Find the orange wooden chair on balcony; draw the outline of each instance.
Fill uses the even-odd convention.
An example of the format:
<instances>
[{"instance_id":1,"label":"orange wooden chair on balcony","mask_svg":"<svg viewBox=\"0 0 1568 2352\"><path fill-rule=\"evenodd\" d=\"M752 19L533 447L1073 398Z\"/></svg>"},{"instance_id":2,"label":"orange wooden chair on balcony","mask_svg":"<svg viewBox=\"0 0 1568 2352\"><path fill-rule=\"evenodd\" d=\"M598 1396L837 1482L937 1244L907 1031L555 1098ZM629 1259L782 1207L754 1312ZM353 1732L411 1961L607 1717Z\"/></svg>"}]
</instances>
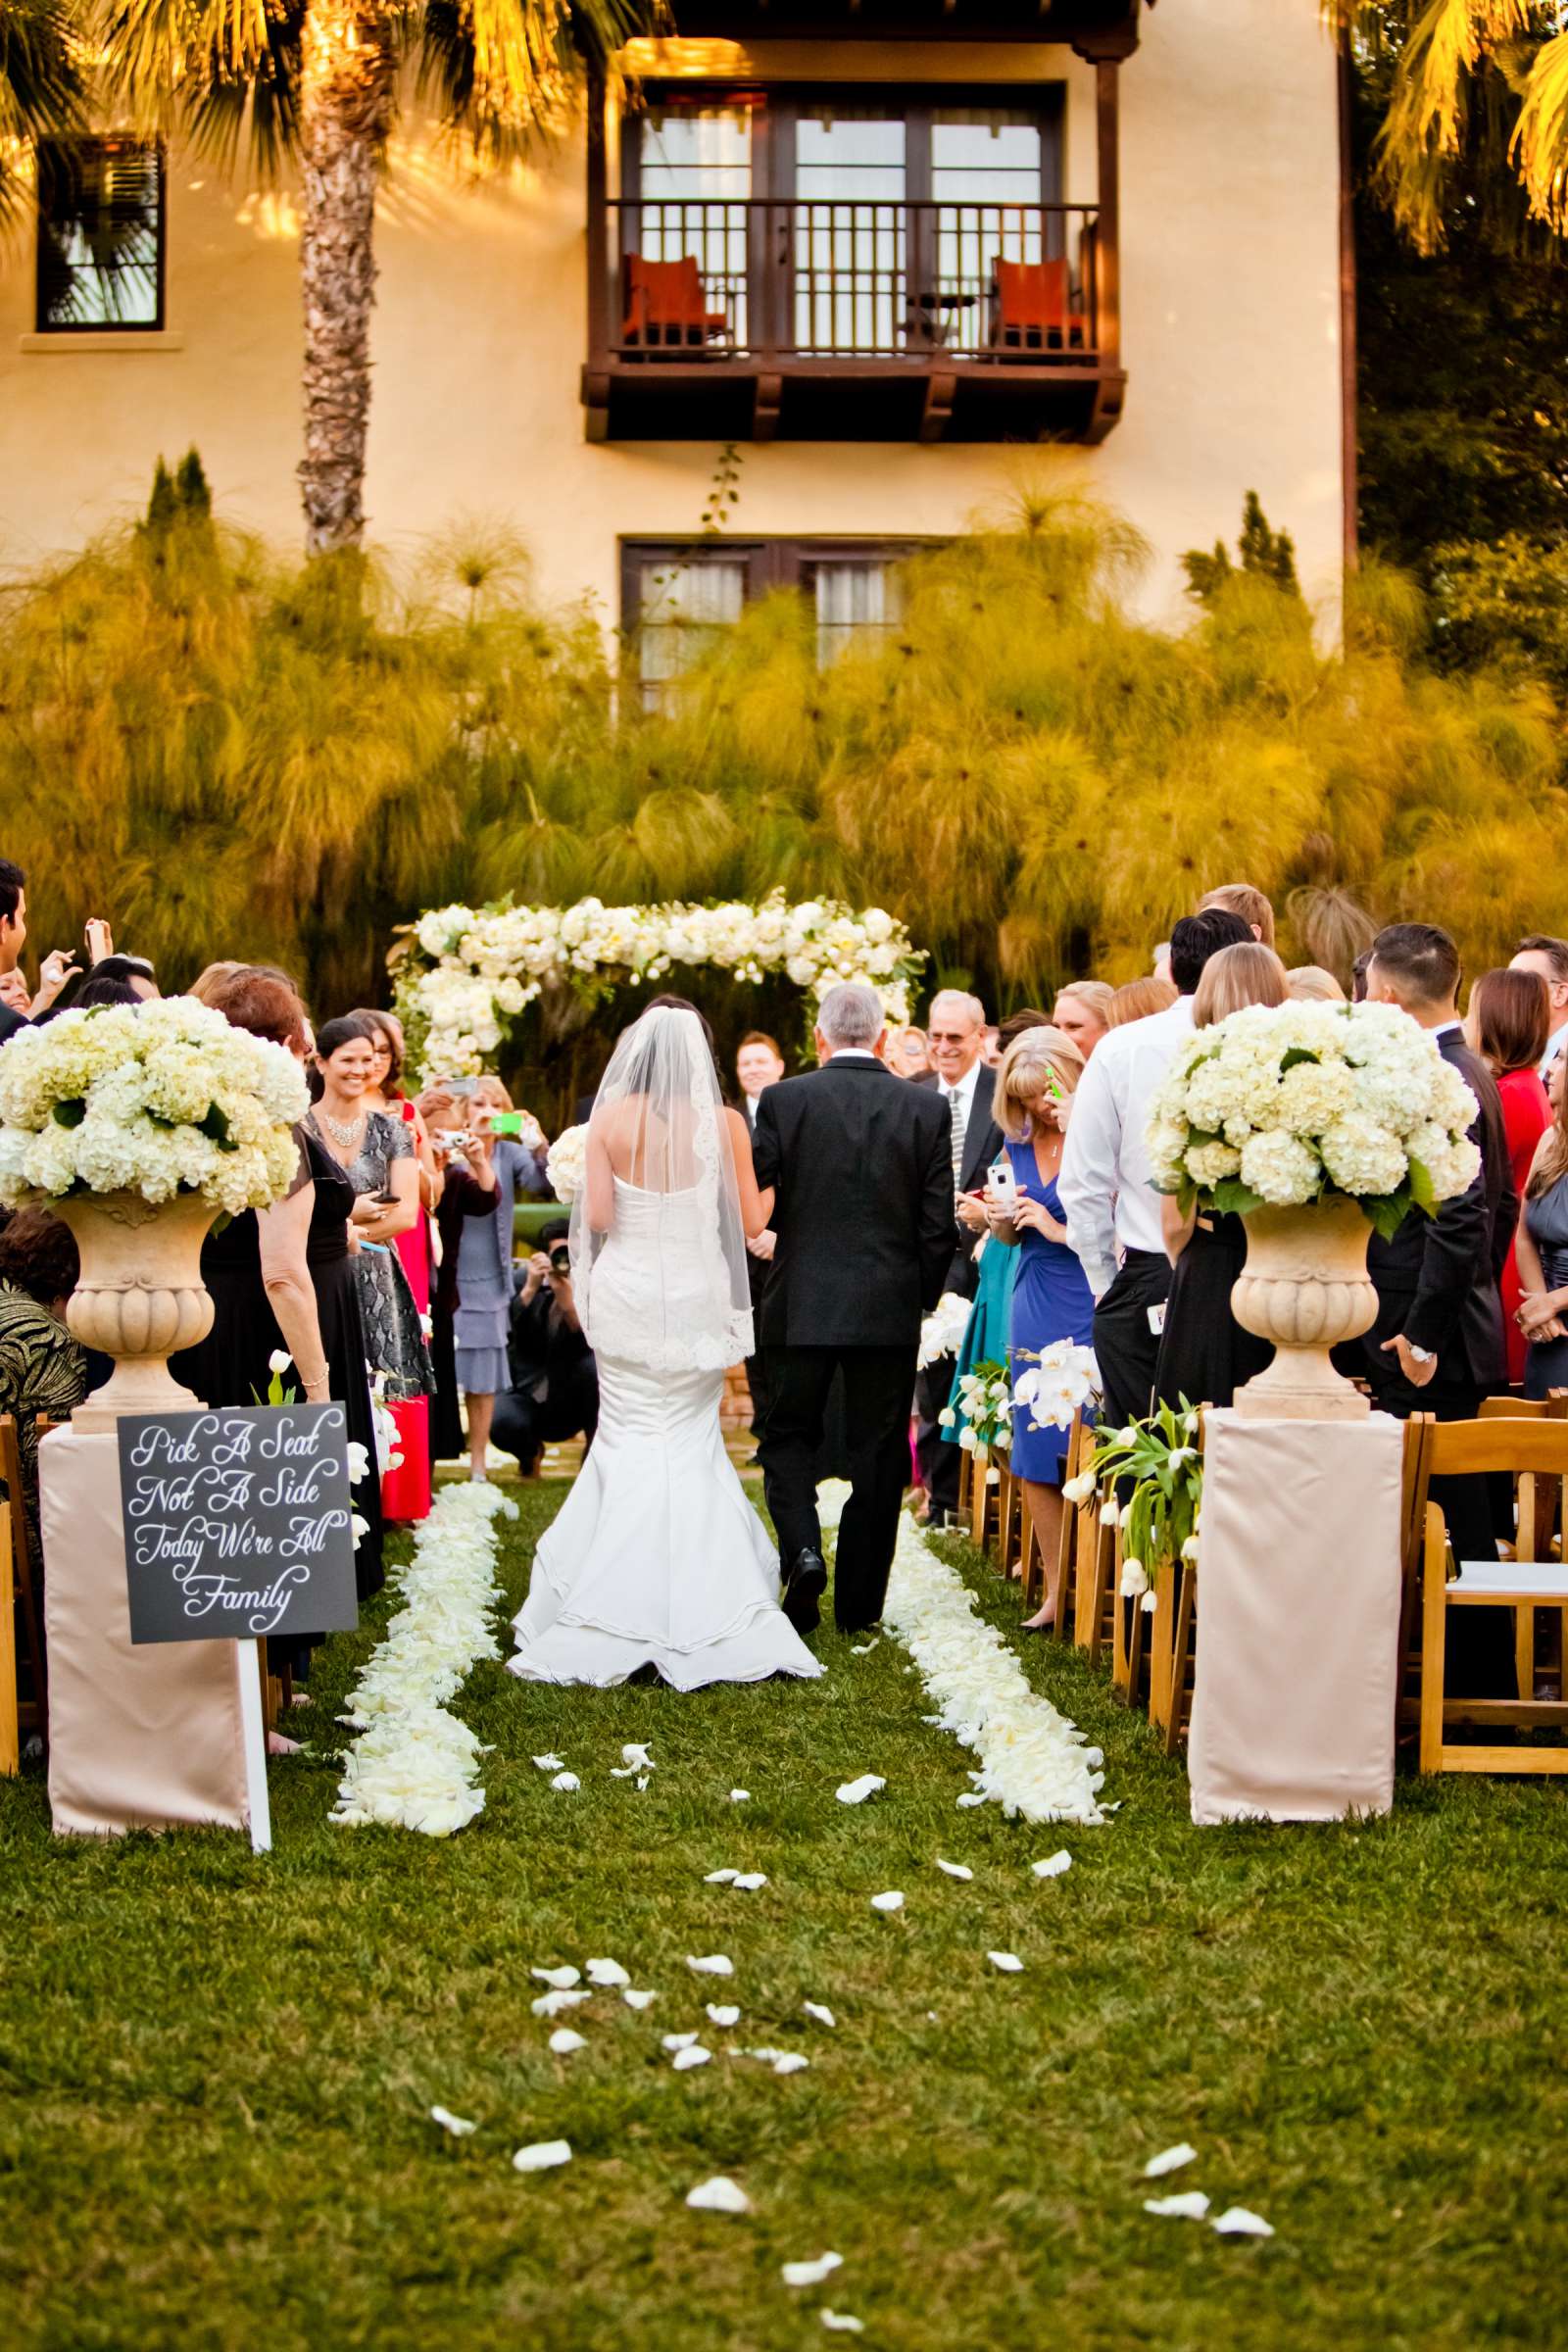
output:
<instances>
[{"instance_id":1,"label":"orange wooden chair on balcony","mask_svg":"<svg viewBox=\"0 0 1568 2352\"><path fill-rule=\"evenodd\" d=\"M622 343L646 349L704 349L710 341L730 339L726 313L710 311L697 260L693 255L670 261L651 261L636 253L624 257L626 309L622 328Z\"/></svg>"},{"instance_id":2,"label":"orange wooden chair on balcony","mask_svg":"<svg viewBox=\"0 0 1568 2352\"><path fill-rule=\"evenodd\" d=\"M994 349L1042 352L1086 344L1084 314L1071 308L1068 264L1061 258L1033 263L1010 262L998 256L993 263L994 291L991 339Z\"/></svg>"}]
</instances>

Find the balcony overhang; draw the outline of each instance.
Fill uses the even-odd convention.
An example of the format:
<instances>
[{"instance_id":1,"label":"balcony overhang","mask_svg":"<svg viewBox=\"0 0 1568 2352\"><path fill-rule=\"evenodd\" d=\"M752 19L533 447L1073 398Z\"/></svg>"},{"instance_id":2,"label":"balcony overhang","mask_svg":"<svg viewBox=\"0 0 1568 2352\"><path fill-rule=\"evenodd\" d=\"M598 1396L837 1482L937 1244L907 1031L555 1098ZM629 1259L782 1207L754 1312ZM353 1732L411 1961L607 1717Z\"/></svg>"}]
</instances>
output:
<instances>
[{"instance_id":1,"label":"balcony overhang","mask_svg":"<svg viewBox=\"0 0 1568 2352\"><path fill-rule=\"evenodd\" d=\"M814 359L788 355L765 366L756 358L641 362L618 356L582 371L582 394L590 441L1005 442L1099 441L1109 431L1122 408L1126 374L1093 356L1047 368L983 360L877 357Z\"/></svg>"},{"instance_id":2,"label":"balcony overhang","mask_svg":"<svg viewBox=\"0 0 1568 2352\"><path fill-rule=\"evenodd\" d=\"M1155 0L681 0L677 18L681 39L720 39L730 42L778 40L830 42L846 40L908 43L988 41L1068 45L1096 63L1127 57L1137 47L1142 8ZM632 42L622 62L636 73L643 52L655 50L657 43Z\"/></svg>"}]
</instances>

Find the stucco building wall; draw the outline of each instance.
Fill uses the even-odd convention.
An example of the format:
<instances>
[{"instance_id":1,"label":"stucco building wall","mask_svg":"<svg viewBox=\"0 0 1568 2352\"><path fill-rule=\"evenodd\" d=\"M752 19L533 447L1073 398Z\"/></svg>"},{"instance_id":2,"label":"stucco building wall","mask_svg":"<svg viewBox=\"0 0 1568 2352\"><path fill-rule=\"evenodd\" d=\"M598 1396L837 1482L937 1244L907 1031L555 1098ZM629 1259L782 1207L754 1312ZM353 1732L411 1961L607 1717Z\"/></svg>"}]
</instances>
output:
<instances>
[{"instance_id":1,"label":"stucco building wall","mask_svg":"<svg viewBox=\"0 0 1568 2352\"><path fill-rule=\"evenodd\" d=\"M1343 533L1336 61L1313 0L1170 0L1146 17L1140 50L1120 69L1122 317L1128 391L1124 417L1099 449L782 443L745 448L737 530L837 536L943 534L1001 505L1018 477L1080 483L1123 512L1155 551L1141 596L1155 617L1180 612L1178 552L1234 533L1247 488L1296 536L1303 585L1330 610L1337 599ZM580 138L506 181L466 179L418 130L400 142L382 202L368 504L373 540L395 559L469 514L516 527L532 546L539 588L551 601L592 597L608 621L618 617L617 537L695 532L717 453L711 444L587 444L577 390L586 333L584 159ZM178 151L170 157L167 333L80 340L33 335L31 239L0 257L0 565L9 570L76 547L94 529L138 511L155 459L199 447L224 515L285 545L298 542L299 373L298 218L293 196L249 194ZM736 70L847 79L1067 82L1065 196L1092 202L1096 171L1093 71L1062 47L838 45L754 47Z\"/></svg>"}]
</instances>

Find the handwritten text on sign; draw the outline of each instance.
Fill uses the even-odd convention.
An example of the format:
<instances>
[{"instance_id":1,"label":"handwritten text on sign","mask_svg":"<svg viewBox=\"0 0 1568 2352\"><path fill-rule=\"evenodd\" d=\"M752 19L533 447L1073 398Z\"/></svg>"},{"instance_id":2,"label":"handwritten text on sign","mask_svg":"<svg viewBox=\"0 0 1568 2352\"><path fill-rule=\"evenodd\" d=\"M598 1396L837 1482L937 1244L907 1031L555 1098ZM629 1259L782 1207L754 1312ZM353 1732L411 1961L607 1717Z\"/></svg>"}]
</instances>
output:
<instances>
[{"instance_id":1,"label":"handwritten text on sign","mask_svg":"<svg viewBox=\"0 0 1568 2352\"><path fill-rule=\"evenodd\" d=\"M317 1634L351 1628L357 1623L348 1436L343 1405L330 1403L124 1417L118 1430L132 1642Z\"/></svg>"}]
</instances>

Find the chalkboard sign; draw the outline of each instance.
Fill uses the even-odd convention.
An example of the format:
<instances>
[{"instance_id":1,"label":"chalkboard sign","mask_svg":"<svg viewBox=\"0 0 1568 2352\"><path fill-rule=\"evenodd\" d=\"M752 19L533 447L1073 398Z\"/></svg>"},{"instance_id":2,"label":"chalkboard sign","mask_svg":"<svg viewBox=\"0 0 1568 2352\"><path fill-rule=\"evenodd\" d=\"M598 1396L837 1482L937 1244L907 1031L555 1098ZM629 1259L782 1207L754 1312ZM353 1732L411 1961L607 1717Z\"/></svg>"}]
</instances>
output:
<instances>
[{"instance_id":1,"label":"chalkboard sign","mask_svg":"<svg viewBox=\"0 0 1568 2352\"><path fill-rule=\"evenodd\" d=\"M345 1631L357 1623L347 1426L341 1402L122 1417L117 1425L132 1643L245 1639Z\"/></svg>"}]
</instances>

